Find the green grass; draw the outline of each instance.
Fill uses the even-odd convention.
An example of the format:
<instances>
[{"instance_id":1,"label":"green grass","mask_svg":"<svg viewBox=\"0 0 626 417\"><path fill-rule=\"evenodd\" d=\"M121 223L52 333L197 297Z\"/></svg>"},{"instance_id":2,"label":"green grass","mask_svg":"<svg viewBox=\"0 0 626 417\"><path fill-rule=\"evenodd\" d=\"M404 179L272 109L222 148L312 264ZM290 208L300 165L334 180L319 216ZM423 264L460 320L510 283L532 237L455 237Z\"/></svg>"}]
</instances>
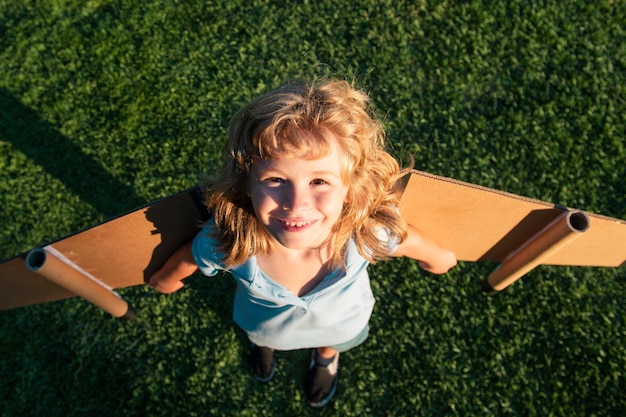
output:
<instances>
[{"instance_id":1,"label":"green grass","mask_svg":"<svg viewBox=\"0 0 626 417\"><path fill-rule=\"evenodd\" d=\"M229 118L242 103L289 78L331 74L356 80L371 93L376 110L384 118L392 151L407 163L412 152L418 169L626 220L626 49L626 3L619 1L390 1L124 1L0 0L0 258L6 258L193 185L217 165ZM320 412L308 409L301 396L307 352L281 352L276 379L268 385L256 384L247 372L245 336L232 324L230 300L235 286L230 279L193 277L184 291L166 297L141 286L120 291L140 312L129 324L117 321L82 300L74 299L0 312L0 416L257 416L330 415L353 416L623 416L626 411L626 269L540 267L495 298L481 294L480 283L494 265L464 263L446 276L429 276L408 260L397 260L371 267L372 284L378 301L368 342L341 357L343 368L337 399Z\"/></svg>"}]
</instances>

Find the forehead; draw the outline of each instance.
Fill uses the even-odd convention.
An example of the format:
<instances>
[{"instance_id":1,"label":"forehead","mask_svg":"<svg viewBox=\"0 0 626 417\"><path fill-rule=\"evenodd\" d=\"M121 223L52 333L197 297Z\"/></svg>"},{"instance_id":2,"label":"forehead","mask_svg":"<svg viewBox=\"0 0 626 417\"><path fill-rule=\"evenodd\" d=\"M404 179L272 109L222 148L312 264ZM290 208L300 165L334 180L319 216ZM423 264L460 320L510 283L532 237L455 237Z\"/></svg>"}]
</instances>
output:
<instances>
[{"instance_id":1,"label":"forehead","mask_svg":"<svg viewBox=\"0 0 626 417\"><path fill-rule=\"evenodd\" d=\"M328 152L321 156L313 157L309 154L289 154L285 153L277 157L264 159L257 158L253 161L252 168L253 174L257 174L270 171L279 173L295 175L301 174L305 175L318 174L328 174L342 178L343 158L343 153L335 139L328 142Z\"/></svg>"},{"instance_id":2,"label":"forehead","mask_svg":"<svg viewBox=\"0 0 626 417\"><path fill-rule=\"evenodd\" d=\"M251 147L250 155L254 155L262 159L278 158L283 156L292 157L296 156L305 159L317 159L329 154L332 141L338 143L337 138L331 130L324 126L318 126L310 130L300 127L295 124L287 124L278 128L270 127L258 131L250 140L246 145Z\"/></svg>"}]
</instances>

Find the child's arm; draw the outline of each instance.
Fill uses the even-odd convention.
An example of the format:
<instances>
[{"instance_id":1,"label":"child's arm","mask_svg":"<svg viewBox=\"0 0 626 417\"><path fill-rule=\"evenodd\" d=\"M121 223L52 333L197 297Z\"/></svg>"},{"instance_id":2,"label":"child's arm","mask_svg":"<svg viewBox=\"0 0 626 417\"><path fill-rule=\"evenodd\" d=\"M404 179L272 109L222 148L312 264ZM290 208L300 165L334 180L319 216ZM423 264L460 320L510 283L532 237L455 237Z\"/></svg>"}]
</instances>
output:
<instances>
[{"instance_id":1,"label":"child's arm","mask_svg":"<svg viewBox=\"0 0 626 417\"><path fill-rule=\"evenodd\" d=\"M174 292L183 287L183 279L188 277L194 273L198 268L193 256L191 248L193 241L189 241L177 249L160 269L151 276L149 280L149 285L158 291L165 294Z\"/></svg>"},{"instance_id":2,"label":"child's arm","mask_svg":"<svg viewBox=\"0 0 626 417\"><path fill-rule=\"evenodd\" d=\"M405 256L413 259L420 260L419 264L422 269L437 274L443 274L456 265L457 261L453 252L440 246L421 233L411 226L409 226L408 235L406 239L399 245L393 256Z\"/></svg>"}]
</instances>

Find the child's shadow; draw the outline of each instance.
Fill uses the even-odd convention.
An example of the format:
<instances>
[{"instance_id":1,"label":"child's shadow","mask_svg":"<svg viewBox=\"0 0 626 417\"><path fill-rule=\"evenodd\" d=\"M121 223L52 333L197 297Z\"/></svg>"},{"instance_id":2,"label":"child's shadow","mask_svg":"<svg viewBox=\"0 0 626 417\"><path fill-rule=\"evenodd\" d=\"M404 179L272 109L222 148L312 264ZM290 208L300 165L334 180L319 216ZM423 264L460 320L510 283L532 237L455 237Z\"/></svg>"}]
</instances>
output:
<instances>
[{"instance_id":1,"label":"child's shadow","mask_svg":"<svg viewBox=\"0 0 626 417\"><path fill-rule=\"evenodd\" d=\"M100 161L87 154L76 141L65 136L33 110L24 105L6 89L0 87L0 139L11 143L14 148L24 154L48 174L62 182L67 189L95 208L107 218L114 216L121 212L145 203L123 179L110 173L105 167L106 161ZM35 182L33 188L45 188L47 184ZM30 198L27 194L22 198Z\"/></svg>"}]
</instances>

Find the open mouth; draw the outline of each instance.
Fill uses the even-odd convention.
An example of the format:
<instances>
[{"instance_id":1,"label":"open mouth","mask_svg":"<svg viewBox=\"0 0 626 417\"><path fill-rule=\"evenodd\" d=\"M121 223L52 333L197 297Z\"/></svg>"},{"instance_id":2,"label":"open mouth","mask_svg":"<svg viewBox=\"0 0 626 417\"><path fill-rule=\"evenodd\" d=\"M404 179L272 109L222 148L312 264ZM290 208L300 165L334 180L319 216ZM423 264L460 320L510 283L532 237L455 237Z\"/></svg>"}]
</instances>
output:
<instances>
[{"instance_id":1,"label":"open mouth","mask_svg":"<svg viewBox=\"0 0 626 417\"><path fill-rule=\"evenodd\" d=\"M288 226L295 227L300 227L305 226L311 224L311 221L287 221L281 220L281 222Z\"/></svg>"},{"instance_id":2,"label":"open mouth","mask_svg":"<svg viewBox=\"0 0 626 417\"><path fill-rule=\"evenodd\" d=\"M276 219L285 230L293 231L298 230L303 230L314 224L318 220L293 220L295 221L290 220Z\"/></svg>"}]
</instances>

